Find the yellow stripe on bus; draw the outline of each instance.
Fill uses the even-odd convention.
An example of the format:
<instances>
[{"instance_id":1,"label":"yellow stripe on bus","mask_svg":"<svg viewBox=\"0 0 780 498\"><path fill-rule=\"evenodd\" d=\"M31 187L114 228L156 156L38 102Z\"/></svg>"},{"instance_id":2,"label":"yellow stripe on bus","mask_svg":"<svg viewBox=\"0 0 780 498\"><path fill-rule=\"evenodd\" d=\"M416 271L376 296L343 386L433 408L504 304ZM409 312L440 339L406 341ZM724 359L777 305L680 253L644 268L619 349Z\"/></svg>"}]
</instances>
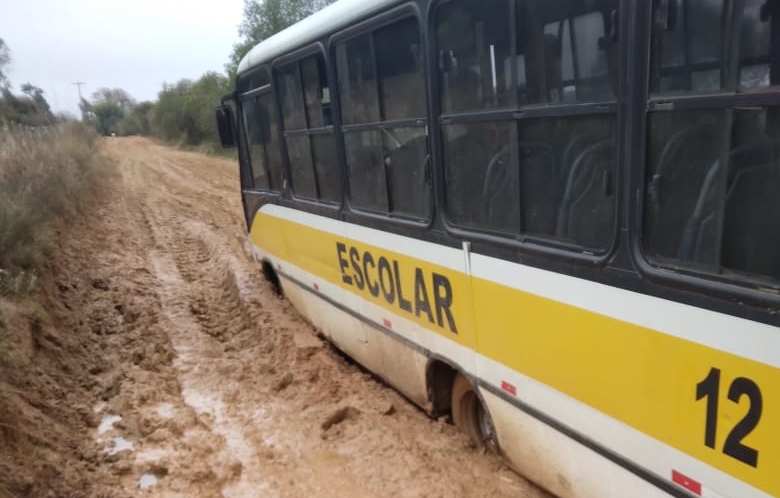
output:
<instances>
[{"instance_id":1,"label":"yellow stripe on bus","mask_svg":"<svg viewBox=\"0 0 780 498\"><path fill-rule=\"evenodd\" d=\"M474 350L544 384L776 497L780 494L780 369L563 303L544 298L385 249L338 236L314 228L260 213L255 219L251 233L254 244L281 259L384 308ZM382 277L385 289L375 292ZM357 285L362 272L363 286ZM285 240L295 242L287 248ZM379 271L380 257L385 261ZM587 426L577 430L587 433Z\"/></svg>"}]
</instances>

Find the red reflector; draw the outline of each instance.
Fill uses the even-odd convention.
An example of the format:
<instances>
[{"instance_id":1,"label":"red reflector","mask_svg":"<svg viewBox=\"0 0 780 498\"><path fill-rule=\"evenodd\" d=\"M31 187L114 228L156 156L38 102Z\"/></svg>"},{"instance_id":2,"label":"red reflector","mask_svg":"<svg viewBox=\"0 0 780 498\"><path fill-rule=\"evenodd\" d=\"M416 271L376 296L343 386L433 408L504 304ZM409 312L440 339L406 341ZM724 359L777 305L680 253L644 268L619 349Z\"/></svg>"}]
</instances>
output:
<instances>
[{"instance_id":1,"label":"red reflector","mask_svg":"<svg viewBox=\"0 0 780 498\"><path fill-rule=\"evenodd\" d=\"M392 326L391 321L387 319L383 319L383 323L386 328L392 328Z\"/></svg>"},{"instance_id":2,"label":"red reflector","mask_svg":"<svg viewBox=\"0 0 780 498\"><path fill-rule=\"evenodd\" d=\"M513 385L505 381L502 381L501 386L502 389L510 394L514 396L516 396L516 387Z\"/></svg>"},{"instance_id":3,"label":"red reflector","mask_svg":"<svg viewBox=\"0 0 780 498\"><path fill-rule=\"evenodd\" d=\"M319 289L319 285L316 283L313 284L314 289L318 291Z\"/></svg>"},{"instance_id":4,"label":"red reflector","mask_svg":"<svg viewBox=\"0 0 780 498\"><path fill-rule=\"evenodd\" d=\"M674 483L686 489L699 496L701 496L701 483L698 482L672 469L672 479Z\"/></svg>"}]
</instances>

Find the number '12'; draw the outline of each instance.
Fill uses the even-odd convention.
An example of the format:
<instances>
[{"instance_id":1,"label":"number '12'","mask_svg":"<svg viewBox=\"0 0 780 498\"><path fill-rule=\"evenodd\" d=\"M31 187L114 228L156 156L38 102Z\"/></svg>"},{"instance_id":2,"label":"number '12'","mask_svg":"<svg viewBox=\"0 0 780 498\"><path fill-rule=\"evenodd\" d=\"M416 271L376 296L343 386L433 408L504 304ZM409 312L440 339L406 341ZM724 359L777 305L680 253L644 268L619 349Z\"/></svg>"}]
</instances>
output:
<instances>
[{"instance_id":1,"label":"number '12'","mask_svg":"<svg viewBox=\"0 0 780 498\"><path fill-rule=\"evenodd\" d=\"M737 423L727 436L723 448L724 453L746 464L757 467L758 455L758 450L742 444L742 440L755 429L760 420L762 411L762 398L760 390L756 383L750 379L743 377L738 377L731 382L728 393L728 399L738 404L742 396L747 395L749 402L749 408L747 413L741 421ZM705 445L714 449L716 436L719 400L719 393L721 373L720 369L713 367L705 379L697 384L696 400L707 398L705 434Z\"/></svg>"}]
</instances>

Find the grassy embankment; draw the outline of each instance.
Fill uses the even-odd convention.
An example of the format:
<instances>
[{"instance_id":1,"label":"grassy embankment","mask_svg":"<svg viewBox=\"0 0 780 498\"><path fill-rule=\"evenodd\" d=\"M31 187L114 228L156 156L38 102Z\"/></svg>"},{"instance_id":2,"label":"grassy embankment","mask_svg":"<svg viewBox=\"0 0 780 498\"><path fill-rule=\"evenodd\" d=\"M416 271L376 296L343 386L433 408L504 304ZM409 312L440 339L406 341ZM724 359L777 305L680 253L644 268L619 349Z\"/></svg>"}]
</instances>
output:
<instances>
[{"instance_id":1,"label":"grassy embankment","mask_svg":"<svg viewBox=\"0 0 780 498\"><path fill-rule=\"evenodd\" d=\"M11 128L0 123L0 477L0 498L27 495L23 481L34 482L38 476L35 458L41 455L41 445L51 450L53 441L42 441L38 429L44 419L40 417L31 417L30 400L45 400L51 394L40 388L46 384L34 354L28 351L35 342L34 333L48 317L36 284L39 278L46 279L47 260L55 248L57 230L92 201L112 167L98 149L98 137L94 131L78 123L64 123L56 126L35 128ZM31 472L24 477L18 474L28 468Z\"/></svg>"},{"instance_id":2,"label":"grassy embankment","mask_svg":"<svg viewBox=\"0 0 780 498\"><path fill-rule=\"evenodd\" d=\"M53 245L53 223L58 219L72 214L91 196L105 170L105 159L96 149L97 134L78 123L66 123L54 127L38 128L0 128L0 268L5 276L5 293L21 290L8 282L20 275L39 271Z\"/></svg>"}]
</instances>

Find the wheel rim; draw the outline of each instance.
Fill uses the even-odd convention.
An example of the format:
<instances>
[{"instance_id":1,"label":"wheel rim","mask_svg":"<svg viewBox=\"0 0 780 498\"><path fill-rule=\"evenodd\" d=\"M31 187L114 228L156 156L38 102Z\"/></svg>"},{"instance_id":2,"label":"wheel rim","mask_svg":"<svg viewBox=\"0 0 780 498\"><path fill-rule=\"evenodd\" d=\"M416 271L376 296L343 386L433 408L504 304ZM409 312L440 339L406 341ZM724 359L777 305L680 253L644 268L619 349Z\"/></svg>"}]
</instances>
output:
<instances>
[{"instance_id":1,"label":"wheel rim","mask_svg":"<svg viewBox=\"0 0 780 498\"><path fill-rule=\"evenodd\" d=\"M497 452L497 447L494 428L490 416L476 396L475 397L476 405L476 417L477 425L481 439L486 448L493 452Z\"/></svg>"},{"instance_id":2,"label":"wheel rim","mask_svg":"<svg viewBox=\"0 0 780 498\"><path fill-rule=\"evenodd\" d=\"M493 452L497 452L497 445L492 421L489 414L485 409L475 392L471 390L463 399L463 406L468 418L468 431L475 442Z\"/></svg>"}]
</instances>

